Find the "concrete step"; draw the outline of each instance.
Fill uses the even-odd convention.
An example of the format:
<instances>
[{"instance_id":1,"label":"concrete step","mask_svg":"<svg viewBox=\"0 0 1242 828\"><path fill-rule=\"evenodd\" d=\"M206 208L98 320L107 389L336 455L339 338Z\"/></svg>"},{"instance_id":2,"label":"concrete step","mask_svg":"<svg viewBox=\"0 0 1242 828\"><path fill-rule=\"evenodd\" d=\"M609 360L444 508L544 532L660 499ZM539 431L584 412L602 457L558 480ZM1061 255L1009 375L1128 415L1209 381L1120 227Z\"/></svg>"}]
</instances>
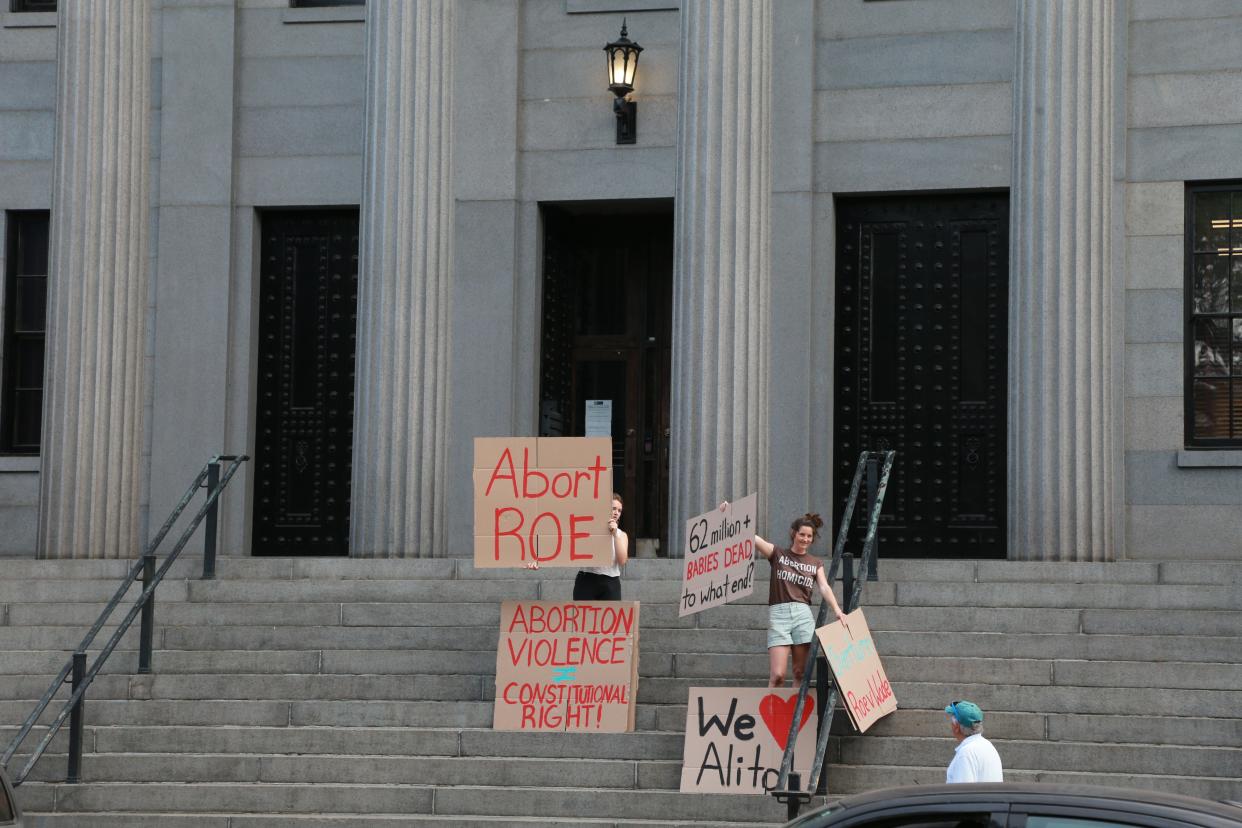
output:
<instances>
[{"instance_id":1,"label":"concrete step","mask_svg":"<svg viewBox=\"0 0 1242 828\"><path fill-rule=\"evenodd\" d=\"M38 828L297 828L372 828L376 826L424 828L500 828L504 826L552 826L556 828L630 828L681 828L688 825L710 825L714 828L752 828L756 823L713 820L709 823L687 820L680 821L593 819L575 817L559 819L549 817L481 816L397 814L335 815L269 814L218 816L205 816L163 813L146 815L93 813L27 814L27 821Z\"/></svg>"},{"instance_id":2,"label":"concrete step","mask_svg":"<svg viewBox=\"0 0 1242 828\"><path fill-rule=\"evenodd\" d=\"M879 565L881 581L980 583L996 582L1176 584L1242 584L1242 564L1231 562L1190 561L1086 563L1005 561L928 561L880 558ZM303 579L312 578L368 580L458 579L509 580L526 574L507 569L475 569L470 557L382 559L264 558L222 556L217 559L217 580ZM132 564L132 560L41 560L13 558L4 560L6 578L121 579ZM654 580L681 582L683 562L669 559L636 559L625 569L624 583ZM169 572L169 579L199 578L203 566L200 554L187 550ZM571 568L544 569L534 576L543 581L572 580L576 571ZM757 579L767 580L768 568L760 564L756 569ZM817 551L822 555L828 551L824 546Z\"/></svg>"},{"instance_id":3,"label":"concrete step","mask_svg":"<svg viewBox=\"0 0 1242 828\"><path fill-rule=\"evenodd\" d=\"M679 822L687 820L779 823L784 808L766 796L730 797L679 793L675 791L560 787L512 788L475 785L435 787L414 784L369 785L274 783L146 783L84 783L73 785L33 782L22 787L23 807L35 812L58 811L262 814L273 812L289 814L402 814L504 816L515 813L537 818L638 819Z\"/></svg>"},{"instance_id":4,"label":"concrete step","mask_svg":"<svg viewBox=\"0 0 1242 828\"><path fill-rule=\"evenodd\" d=\"M1242 594L1232 585L1189 585L1041 583L1033 582L1017 586L1006 583L949 584L937 583L898 583L896 600L876 602L915 606L1047 607L1141 609L1161 609L1167 611L1186 609L1232 610L1242 609ZM872 603L869 593L864 600L864 607Z\"/></svg>"},{"instance_id":5,"label":"concrete step","mask_svg":"<svg viewBox=\"0 0 1242 828\"><path fill-rule=\"evenodd\" d=\"M393 756L373 753L333 755L218 754L188 752L171 755L163 753L87 754L84 758L84 779L94 782L273 782L324 783L464 785L486 783L493 786L676 789L680 778L681 759L604 760L575 758ZM1031 741L994 739L1008 771L1038 771L1066 764L1081 772L1153 775L1173 766L1187 776L1235 778L1242 756L1242 749L1236 748ZM916 767L941 768L953 757L953 741L948 738L904 737L853 737L830 741L829 764L903 764ZM66 764L64 755L47 755L36 770L38 780L63 781Z\"/></svg>"},{"instance_id":6,"label":"concrete step","mask_svg":"<svg viewBox=\"0 0 1242 828\"><path fill-rule=\"evenodd\" d=\"M1078 635L1032 633L1028 635L982 632L956 634L953 638L953 653L982 657L1043 658L1097 661L1204 662L1234 663L1242 649L1242 637L1204 636ZM873 630L877 649L884 657L929 655L944 652L944 634L939 632L898 632Z\"/></svg>"},{"instance_id":7,"label":"concrete step","mask_svg":"<svg viewBox=\"0 0 1242 828\"><path fill-rule=\"evenodd\" d=\"M260 726L164 727L148 726L87 728L94 734L93 750L97 753L160 753L295 754L563 758L614 760L656 759L661 760L681 760L683 743L681 732L637 732L610 734L604 739L595 734L575 733L554 734L492 731L489 724L476 728L380 726L326 727L293 725L274 727Z\"/></svg>"},{"instance_id":8,"label":"concrete step","mask_svg":"<svg viewBox=\"0 0 1242 828\"><path fill-rule=\"evenodd\" d=\"M681 761L583 759L579 758L461 757L392 755L307 755L183 753L179 754L149 753L100 754L88 753L83 756L83 775L86 782L195 782L212 783L245 782L367 784L471 785L483 782L492 787L580 787L628 789L643 788L673 789L679 784ZM63 781L67 765L67 756L47 754L30 779L41 781Z\"/></svg>"},{"instance_id":9,"label":"concrete step","mask_svg":"<svg viewBox=\"0 0 1242 828\"><path fill-rule=\"evenodd\" d=\"M87 694L88 700L117 699L241 699L274 700L355 699L428 700L490 698L490 690L484 693L483 686L491 687L495 682L478 675L429 675L407 676L292 674L153 674L146 675L102 675L92 683ZM28 701L39 698L51 682L47 676L0 676L0 688L10 681L34 691L14 701L26 706Z\"/></svg>"},{"instance_id":10,"label":"concrete step","mask_svg":"<svg viewBox=\"0 0 1242 828\"><path fill-rule=\"evenodd\" d=\"M231 650L197 651L154 649L152 655L152 670L163 674L206 673L313 673L322 671L322 652L315 650ZM0 650L0 675L47 675L48 681L62 667L69 654L64 652L50 652L43 650ZM103 665L100 675L113 674L133 674L137 672L139 654L137 650L117 648Z\"/></svg>"},{"instance_id":11,"label":"concrete step","mask_svg":"<svg viewBox=\"0 0 1242 828\"><path fill-rule=\"evenodd\" d=\"M1011 684L975 684L955 681L946 683L924 682L915 683L893 682L893 691L900 707L942 711L945 699L967 698L977 702L984 711L1028 712L1069 711L1086 714L1099 714L1177 716L1189 711L1200 717L1223 718L1236 717L1242 708L1242 690L1187 690L1174 693L1162 689L1144 688L1092 688L1089 693L1078 687L1030 686ZM648 678L639 683L638 702L648 704L683 704L690 686L753 686L752 682L737 679L703 678L693 680L672 678Z\"/></svg>"},{"instance_id":12,"label":"concrete step","mask_svg":"<svg viewBox=\"0 0 1242 828\"><path fill-rule=\"evenodd\" d=\"M157 590L156 619L158 626L274 625L279 626L333 625L342 623L342 604L338 602L264 602L252 603L236 602L216 604L189 602L172 602L165 600L162 592ZM95 622L105 605L101 603L69 603L55 602L21 603L8 603L7 626L70 626L83 633Z\"/></svg>"},{"instance_id":13,"label":"concrete step","mask_svg":"<svg viewBox=\"0 0 1242 828\"><path fill-rule=\"evenodd\" d=\"M132 700L95 698L88 693L86 707L87 733L95 726L131 725L174 726L186 725L285 726L290 722L292 702L252 700L170 700L152 699ZM7 701L0 701L0 721L13 723L12 727L0 728L1 740L12 738L20 722L33 710L35 701ZM64 701L63 697L51 706L41 721L49 723Z\"/></svg>"},{"instance_id":14,"label":"concrete step","mask_svg":"<svg viewBox=\"0 0 1242 828\"><path fill-rule=\"evenodd\" d=\"M1060 767L1070 767L1086 772L1155 775L1174 768L1182 775L1204 777L1234 777L1242 766L1242 748L1170 746L1149 744L1132 744L1124 745L1062 741L1056 742L994 739L1006 772L1020 770L1039 771ZM874 739L863 736L843 739L830 743L829 763L897 765L943 768L953 759L955 742L950 738L894 737Z\"/></svg>"},{"instance_id":15,"label":"concrete step","mask_svg":"<svg viewBox=\"0 0 1242 828\"><path fill-rule=\"evenodd\" d=\"M1036 771L1006 768L1004 773L1006 782L1044 782L1066 784L1098 785L1170 792L1213 800L1237 799L1240 792L1239 780L1220 777L1207 778L1165 773L1143 774L1059 771L1055 770ZM945 767L920 767L869 763L865 765L831 765L828 771L828 789L830 796L842 796L880 787L939 784L944 782Z\"/></svg>"}]
</instances>

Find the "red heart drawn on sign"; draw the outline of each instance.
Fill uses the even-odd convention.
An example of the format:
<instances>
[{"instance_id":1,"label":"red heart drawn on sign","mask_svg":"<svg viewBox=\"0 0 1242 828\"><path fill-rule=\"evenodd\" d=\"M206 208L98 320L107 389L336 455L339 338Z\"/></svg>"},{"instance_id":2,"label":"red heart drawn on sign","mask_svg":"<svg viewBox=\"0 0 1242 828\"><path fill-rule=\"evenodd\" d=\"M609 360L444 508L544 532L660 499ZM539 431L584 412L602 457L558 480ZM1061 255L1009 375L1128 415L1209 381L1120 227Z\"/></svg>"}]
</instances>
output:
<instances>
[{"instance_id":1,"label":"red heart drawn on sign","mask_svg":"<svg viewBox=\"0 0 1242 828\"><path fill-rule=\"evenodd\" d=\"M792 695L787 700L776 694L770 694L762 698L759 709L761 717L776 742L782 751L786 748L790 727L797 702L797 695ZM807 696L798 728L799 732L812 714L815 703L815 698Z\"/></svg>"}]
</instances>

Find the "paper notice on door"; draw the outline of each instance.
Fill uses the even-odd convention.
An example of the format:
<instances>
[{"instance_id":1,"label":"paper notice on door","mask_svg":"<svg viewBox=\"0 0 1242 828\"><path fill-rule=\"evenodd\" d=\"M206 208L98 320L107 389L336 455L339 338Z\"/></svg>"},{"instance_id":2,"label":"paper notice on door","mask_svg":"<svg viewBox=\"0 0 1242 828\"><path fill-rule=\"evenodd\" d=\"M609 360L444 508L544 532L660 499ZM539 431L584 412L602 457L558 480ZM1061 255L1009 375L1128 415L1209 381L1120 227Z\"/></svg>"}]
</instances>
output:
<instances>
[{"instance_id":1,"label":"paper notice on door","mask_svg":"<svg viewBox=\"0 0 1242 828\"><path fill-rule=\"evenodd\" d=\"M612 437L612 400L588 399L585 403L585 437Z\"/></svg>"}]
</instances>

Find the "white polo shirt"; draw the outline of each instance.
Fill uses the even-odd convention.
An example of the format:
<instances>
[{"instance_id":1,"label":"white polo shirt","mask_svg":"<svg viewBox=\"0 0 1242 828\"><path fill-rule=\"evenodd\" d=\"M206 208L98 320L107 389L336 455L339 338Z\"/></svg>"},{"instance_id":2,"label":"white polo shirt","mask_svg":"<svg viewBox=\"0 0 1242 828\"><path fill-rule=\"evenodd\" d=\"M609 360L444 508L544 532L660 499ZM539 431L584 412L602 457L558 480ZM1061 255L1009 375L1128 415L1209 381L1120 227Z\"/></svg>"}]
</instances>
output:
<instances>
[{"instance_id":1,"label":"white polo shirt","mask_svg":"<svg viewBox=\"0 0 1242 828\"><path fill-rule=\"evenodd\" d=\"M1003 782L1002 764L998 753L991 743L980 734L974 734L961 741L955 748L955 756L947 769L946 783L997 782Z\"/></svg>"}]
</instances>

